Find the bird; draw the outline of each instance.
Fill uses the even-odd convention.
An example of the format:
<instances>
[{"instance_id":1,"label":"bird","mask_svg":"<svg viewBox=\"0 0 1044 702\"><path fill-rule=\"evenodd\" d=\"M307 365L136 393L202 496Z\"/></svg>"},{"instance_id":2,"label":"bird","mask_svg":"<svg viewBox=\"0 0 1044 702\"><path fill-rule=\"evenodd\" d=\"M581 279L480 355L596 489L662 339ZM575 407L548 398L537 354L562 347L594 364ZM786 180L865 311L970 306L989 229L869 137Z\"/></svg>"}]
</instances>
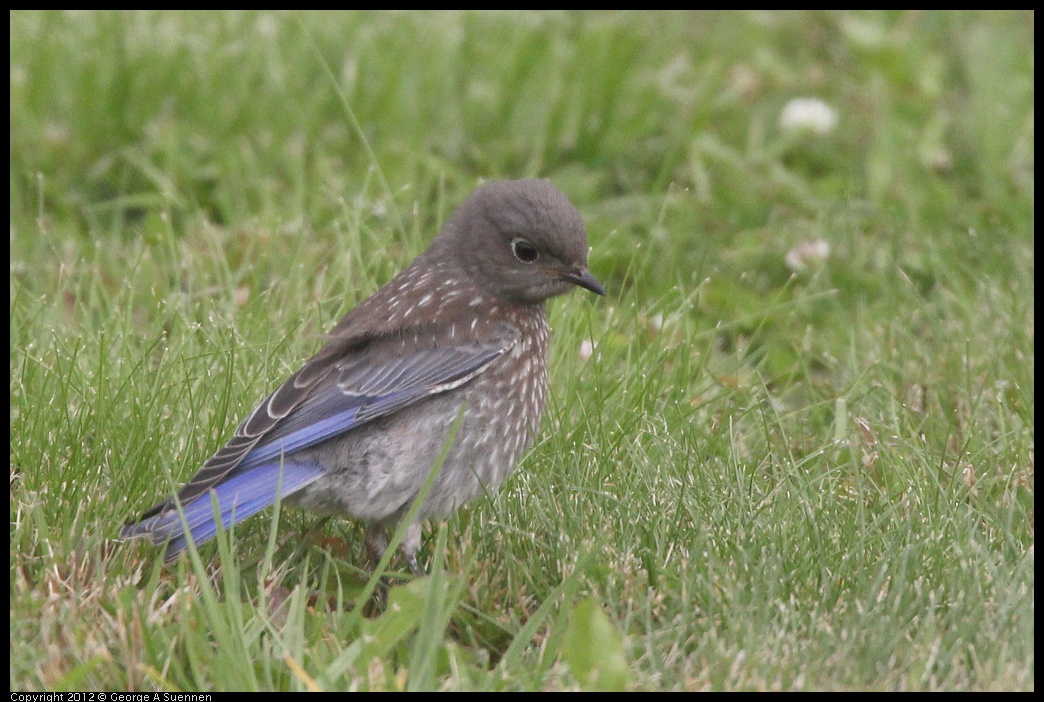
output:
<instances>
[{"instance_id":1,"label":"bird","mask_svg":"<svg viewBox=\"0 0 1044 702\"><path fill-rule=\"evenodd\" d=\"M157 546L166 544L165 561L174 561L193 542L198 545L216 536L218 518L225 530L277 502L331 516L346 516L367 524L363 542L371 559L379 560L446 446L444 461L413 521L407 525L400 549L412 574L423 575L418 559L423 522L450 517L461 505L498 489L535 438L548 398L548 300L580 287L601 296L607 292L588 269L587 234L581 214L568 198L546 179L491 180L476 188L454 212L427 249L402 271L351 310L330 330L322 347L245 418L231 437L182 488L121 528L120 540L148 537Z\"/></svg>"}]
</instances>

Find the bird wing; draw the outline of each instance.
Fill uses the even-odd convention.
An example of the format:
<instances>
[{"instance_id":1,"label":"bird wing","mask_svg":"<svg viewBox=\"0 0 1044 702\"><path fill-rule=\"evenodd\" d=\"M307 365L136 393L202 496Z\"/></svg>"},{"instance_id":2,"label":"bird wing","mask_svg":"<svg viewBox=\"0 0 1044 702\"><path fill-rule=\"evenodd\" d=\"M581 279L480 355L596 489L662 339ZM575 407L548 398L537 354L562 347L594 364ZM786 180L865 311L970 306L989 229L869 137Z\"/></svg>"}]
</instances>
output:
<instances>
[{"instance_id":1,"label":"bird wing","mask_svg":"<svg viewBox=\"0 0 1044 702\"><path fill-rule=\"evenodd\" d=\"M237 523L274 502L278 495L285 496L302 488L325 473L325 468L294 458L297 452L400 410L424 398L459 387L481 373L520 340L519 330L505 325L487 341L452 345L420 345L422 339L438 338L428 330L350 345L335 344L322 350L256 408L239 426L231 440L211 457L191 481L176 496L182 506L189 530L198 544L217 532L211 500L199 498L213 491L225 526ZM150 535L156 544L169 540L168 559L185 548L185 531L172 498L148 510L138 522L124 525L121 538Z\"/></svg>"},{"instance_id":2,"label":"bird wing","mask_svg":"<svg viewBox=\"0 0 1044 702\"><path fill-rule=\"evenodd\" d=\"M288 414L270 428L243 456L236 469L246 468L304 449L378 418L391 414L428 396L448 391L464 384L488 368L489 364L510 348L501 342L482 345L419 349L405 357L386 360L375 365L370 358L349 357L334 366L332 382L309 394Z\"/></svg>"}]
</instances>

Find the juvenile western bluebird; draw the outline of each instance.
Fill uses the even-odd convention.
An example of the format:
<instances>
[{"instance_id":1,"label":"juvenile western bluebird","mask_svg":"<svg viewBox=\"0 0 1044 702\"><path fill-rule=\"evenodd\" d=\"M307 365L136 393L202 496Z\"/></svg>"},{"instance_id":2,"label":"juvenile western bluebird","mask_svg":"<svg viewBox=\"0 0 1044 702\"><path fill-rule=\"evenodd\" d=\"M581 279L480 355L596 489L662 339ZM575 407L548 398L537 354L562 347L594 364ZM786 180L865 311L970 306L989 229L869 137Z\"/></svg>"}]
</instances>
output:
<instances>
[{"instance_id":1,"label":"juvenile western bluebird","mask_svg":"<svg viewBox=\"0 0 1044 702\"><path fill-rule=\"evenodd\" d=\"M369 524L365 539L371 557L379 557L388 544L388 534L409 511L460 415L460 426L432 488L400 546L413 573L422 573L416 561L423 520L448 516L463 503L500 486L534 438L547 398L547 300L578 286L604 296L604 287L588 272L586 232L579 212L560 191L545 180L492 181L477 189L455 212L428 248L402 272L344 316L332 330L324 346L247 417L232 437L178 493L122 527L121 539L149 536L156 545L165 543L168 562L186 549L189 535L198 545L216 535L214 498L225 529L281 499L284 503L333 515L348 515Z\"/></svg>"}]
</instances>

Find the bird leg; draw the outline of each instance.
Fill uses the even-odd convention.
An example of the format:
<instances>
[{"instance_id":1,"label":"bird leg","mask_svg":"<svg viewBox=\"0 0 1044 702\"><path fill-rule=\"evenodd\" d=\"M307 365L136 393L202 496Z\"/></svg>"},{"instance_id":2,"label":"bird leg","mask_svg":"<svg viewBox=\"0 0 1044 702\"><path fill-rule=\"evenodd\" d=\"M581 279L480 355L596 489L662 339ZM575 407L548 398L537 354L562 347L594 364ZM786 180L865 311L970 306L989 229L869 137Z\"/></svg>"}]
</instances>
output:
<instances>
[{"instance_id":1,"label":"bird leg","mask_svg":"<svg viewBox=\"0 0 1044 702\"><path fill-rule=\"evenodd\" d=\"M400 545L400 550L404 555L411 573L416 577L424 577L426 574L422 567L418 564L417 555L421 542L421 522L414 522L408 526L403 539Z\"/></svg>"},{"instance_id":2,"label":"bird leg","mask_svg":"<svg viewBox=\"0 0 1044 702\"><path fill-rule=\"evenodd\" d=\"M400 546L400 550L404 556L410 571L415 577L422 577L427 574L419 564L417 558L417 553L420 549L422 528L418 521L408 526ZM380 524L373 524L367 529L364 539L367 552L372 567L376 567L383 556L389 542L386 528Z\"/></svg>"},{"instance_id":3,"label":"bird leg","mask_svg":"<svg viewBox=\"0 0 1044 702\"><path fill-rule=\"evenodd\" d=\"M378 523L374 523L367 528L364 539L366 550L370 561L371 567L376 568L380 561L388 545L388 538L386 530L383 524Z\"/></svg>"}]
</instances>

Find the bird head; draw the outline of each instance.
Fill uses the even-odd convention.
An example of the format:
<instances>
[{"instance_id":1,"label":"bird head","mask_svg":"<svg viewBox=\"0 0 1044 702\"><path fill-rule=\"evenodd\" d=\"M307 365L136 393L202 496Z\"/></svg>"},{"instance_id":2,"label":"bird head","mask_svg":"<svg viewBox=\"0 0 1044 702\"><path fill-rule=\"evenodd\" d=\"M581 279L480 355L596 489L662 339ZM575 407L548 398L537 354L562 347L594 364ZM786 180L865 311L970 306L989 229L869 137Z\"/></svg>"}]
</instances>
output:
<instances>
[{"instance_id":1,"label":"bird head","mask_svg":"<svg viewBox=\"0 0 1044 702\"><path fill-rule=\"evenodd\" d=\"M459 207L432 246L443 256L451 258L464 274L472 278L480 288L506 300L524 303L539 303L579 286L600 295L606 294L604 288L587 269L587 238L581 215L565 195L544 179L525 179L513 181L494 181L481 186Z\"/></svg>"}]
</instances>

